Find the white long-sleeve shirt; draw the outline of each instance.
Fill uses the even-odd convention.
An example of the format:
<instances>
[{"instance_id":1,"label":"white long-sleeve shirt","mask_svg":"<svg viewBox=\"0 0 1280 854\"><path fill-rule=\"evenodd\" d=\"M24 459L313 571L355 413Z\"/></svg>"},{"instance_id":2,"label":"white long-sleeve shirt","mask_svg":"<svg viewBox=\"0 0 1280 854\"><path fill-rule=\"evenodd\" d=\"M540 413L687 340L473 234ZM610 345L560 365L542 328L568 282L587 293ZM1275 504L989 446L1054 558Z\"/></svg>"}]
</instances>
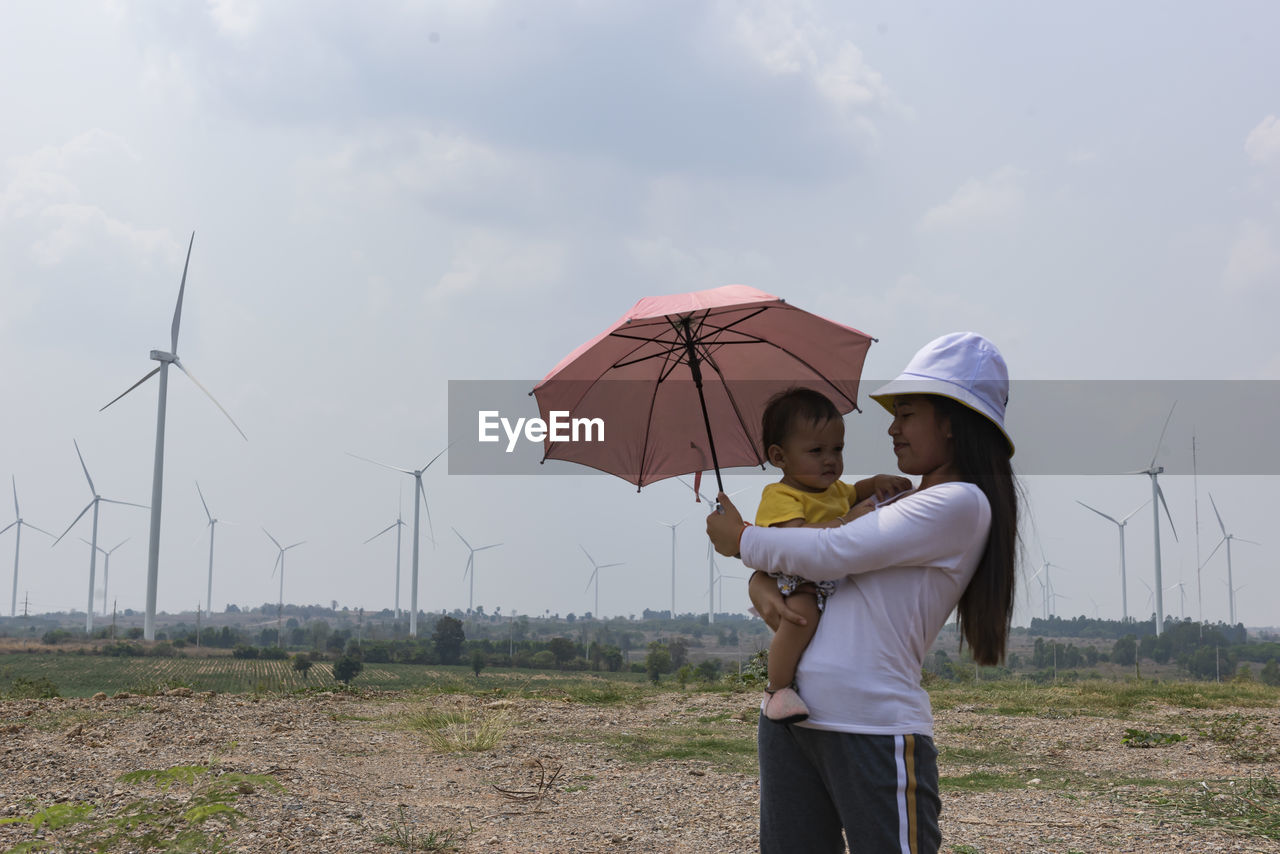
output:
<instances>
[{"instance_id":1,"label":"white long-sleeve shirt","mask_svg":"<svg viewBox=\"0 0 1280 854\"><path fill-rule=\"evenodd\" d=\"M990 527L990 505L978 486L965 482L949 482L914 492L840 527L824 529L747 527L740 542L742 562L752 569L838 582L797 671L797 685L811 713L803 727L867 734L932 734L932 715L928 696L919 683L924 657L967 586L983 552Z\"/></svg>"}]
</instances>

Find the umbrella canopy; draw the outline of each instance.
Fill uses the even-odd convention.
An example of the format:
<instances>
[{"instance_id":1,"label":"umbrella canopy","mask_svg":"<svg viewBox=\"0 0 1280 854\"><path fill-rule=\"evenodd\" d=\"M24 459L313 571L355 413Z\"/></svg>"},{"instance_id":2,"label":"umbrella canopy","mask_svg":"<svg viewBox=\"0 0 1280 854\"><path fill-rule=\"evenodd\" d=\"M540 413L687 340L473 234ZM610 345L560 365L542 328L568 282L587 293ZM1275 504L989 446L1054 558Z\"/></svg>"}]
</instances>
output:
<instances>
[{"instance_id":1,"label":"umbrella canopy","mask_svg":"<svg viewBox=\"0 0 1280 854\"><path fill-rule=\"evenodd\" d=\"M568 355L534 389L542 419L550 424L553 412L570 413L564 419L601 419L604 438L583 431L576 441L557 441L549 434L544 443L544 458L572 461L619 476L638 487L681 474L719 470L724 467L765 465L760 422L767 400L792 385L808 387L826 394L842 414L857 408L857 391L871 336L796 308L777 297L746 286L733 285L693 293L644 298L609 328Z\"/></svg>"}]
</instances>

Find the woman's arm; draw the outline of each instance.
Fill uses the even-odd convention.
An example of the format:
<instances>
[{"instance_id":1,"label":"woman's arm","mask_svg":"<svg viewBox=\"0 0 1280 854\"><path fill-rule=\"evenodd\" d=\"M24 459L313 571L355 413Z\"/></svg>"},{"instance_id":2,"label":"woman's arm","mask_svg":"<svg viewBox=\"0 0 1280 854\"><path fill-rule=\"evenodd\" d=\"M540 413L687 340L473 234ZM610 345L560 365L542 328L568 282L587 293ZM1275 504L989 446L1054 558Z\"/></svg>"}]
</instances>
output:
<instances>
[{"instance_id":1,"label":"woman's arm","mask_svg":"<svg viewBox=\"0 0 1280 854\"><path fill-rule=\"evenodd\" d=\"M740 552L746 566L769 573L794 575L814 581L836 580L852 574L898 566L928 566L949 564L977 538L985 538L990 522L990 509L983 494L970 484L952 483L939 485L907 497L837 528L816 530L804 528L783 529L743 528L735 508L731 514L738 519L736 531L731 530L730 503L720 520L708 519L708 531L718 551L726 555Z\"/></svg>"}]
</instances>

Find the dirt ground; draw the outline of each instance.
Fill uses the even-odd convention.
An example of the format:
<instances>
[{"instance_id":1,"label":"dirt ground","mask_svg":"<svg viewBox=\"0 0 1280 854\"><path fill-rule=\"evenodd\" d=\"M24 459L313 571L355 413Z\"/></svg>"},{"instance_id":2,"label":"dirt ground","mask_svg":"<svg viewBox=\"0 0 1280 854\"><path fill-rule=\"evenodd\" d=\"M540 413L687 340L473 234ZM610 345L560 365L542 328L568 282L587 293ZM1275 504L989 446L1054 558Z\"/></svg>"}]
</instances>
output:
<instances>
[{"instance_id":1,"label":"dirt ground","mask_svg":"<svg viewBox=\"0 0 1280 854\"><path fill-rule=\"evenodd\" d=\"M119 775L135 770L207 763L222 772L270 775L283 787L241 786L235 806L244 814L233 828L212 820L235 852L390 852L433 843L461 852L749 852L757 850L758 784L749 752L716 748L753 740L756 696L670 693L635 703L595 706L563 701L521 700L484 701L473 697L327 694L288 697L196 696L0 701L0 818L30 813L34 804L89 802L108 818L139 797L159 797L153 785L120 782ZM1148 712L1135 721L1088 717L1006 716L964 708L937 713L942 776L965 781L944 791L944 852L1280 852L1280 841L1231 832L1226 818L1196 823L1202 806L1249 809L1247 784L1280 778L1275 757L1259 762L1197 732L1204 719L1179 710ZM451 713L466 740L489 725L501 734L496 747L480 752L440 752L411 720ZM1126 726L1184 735L1186 740L1141 750L1121 745ZM1263 740L1280 741L1280 712L1241 710ZM0 826L0 851L32 837L29 826ZM684 759L661 755L675 745L690 748ZM184 798L185 787L173 786L167 797Z\"/></svg>"}]
</instances>

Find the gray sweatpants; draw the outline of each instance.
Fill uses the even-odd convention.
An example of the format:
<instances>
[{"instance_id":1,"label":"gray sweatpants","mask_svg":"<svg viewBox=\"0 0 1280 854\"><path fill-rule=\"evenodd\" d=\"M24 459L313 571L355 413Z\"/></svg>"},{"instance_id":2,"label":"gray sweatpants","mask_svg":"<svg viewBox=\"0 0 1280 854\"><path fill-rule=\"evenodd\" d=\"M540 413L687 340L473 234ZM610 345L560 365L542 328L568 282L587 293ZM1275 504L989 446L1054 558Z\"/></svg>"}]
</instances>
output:
<instances>
[{"instance_id":1,"label":"gray sweatpants","mask_svg":"<svg viewBox=\"0 0 1280 854\"><path fill-rule=\"evenodd\" d=\"M761 715L758 730L761 801L761 854L837 854L845 850L842 829L852 854L890 852L905 854L935 854L940 845L937 755L932 739L923 735L862 735L827 731L776 723Z\"/></svg>"}]
</instances>

